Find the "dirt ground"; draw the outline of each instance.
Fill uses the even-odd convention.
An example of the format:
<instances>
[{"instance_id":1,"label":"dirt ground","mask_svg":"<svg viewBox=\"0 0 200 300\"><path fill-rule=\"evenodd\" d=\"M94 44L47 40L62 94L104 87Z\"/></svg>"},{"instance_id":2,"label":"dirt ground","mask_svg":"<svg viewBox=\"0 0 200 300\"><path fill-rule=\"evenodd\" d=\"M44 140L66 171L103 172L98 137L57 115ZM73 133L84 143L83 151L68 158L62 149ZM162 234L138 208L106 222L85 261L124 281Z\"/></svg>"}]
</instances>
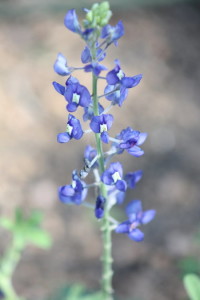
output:
<instances>
[{"instance_id":1,"label":"dirt ground","mask_svg":"<svg viewBox=\"0 0 200 300\"><path fill-rule=\"evenodd\" d=\"M145 209L155 208L157 212L156 220L144 228L145 241L138 244L131 241L123 235L113 235L114 275L114 288L119 297L137 300L183 300L187 299L182 283L178 262L183 258L200 253L200 247L194 241L194 235L200 225L199 185L200 149L199 123L200 117L199 95L200 91L200 37L200 9L196 6L180 4L175 6L139 8L114 17L113 24L120 18L125 23L126 35L120 40L118 48L110 47L104 64L111 70L115 58L119 58L123 69L129 76L141 73L145 76L140 85L129 92L129 96L120 110L117 106L112 112L115 116L115 125L111 131L113 135L128 125L138 130L149 132L148 141L144 145L145 155L140 158L131 157L126 154L120 157L126 172L142 169L145 175L135 190L127 194L126 203L133 199L141 199ZM22 206L24 210L39 209L44 212L44 227L52 234L54 241L53 247L47 252L31 246L27 248L15 274L14 281L17 291L26 298L38 300L43 299L56 288L66 283L79 282L98 290L101 267L99 259L101 253L101 242L98 224L91 213L84 208L67 206L60 203L57 198L57 186L70 183L72 170L82 168L82 155L85 145L94 142L88 135L80 141L72 141L66 145L56 143L56 134L64 130L67 115L64 99L55 92L51 84L52 80L65 81L53 72L52 66L59 51L65 54L71 66L80 66L80 52L83 48L83 42L63 26L63 19L65 12L58 14L46 14L38 12L31 15L13 18L0 18L0 55L1 59L0 78L0 95L1 103L0 116L1 156L0 205L1 215L12 216L15 206ZM4 251L8 242L8 235L0 229L0 254ZM90 85L90 74L78 73L80 83ZM125 217L122 206L117 211L122 221ZM81 119L80 109L77 114Z\"/></svg>"}]
</instances>

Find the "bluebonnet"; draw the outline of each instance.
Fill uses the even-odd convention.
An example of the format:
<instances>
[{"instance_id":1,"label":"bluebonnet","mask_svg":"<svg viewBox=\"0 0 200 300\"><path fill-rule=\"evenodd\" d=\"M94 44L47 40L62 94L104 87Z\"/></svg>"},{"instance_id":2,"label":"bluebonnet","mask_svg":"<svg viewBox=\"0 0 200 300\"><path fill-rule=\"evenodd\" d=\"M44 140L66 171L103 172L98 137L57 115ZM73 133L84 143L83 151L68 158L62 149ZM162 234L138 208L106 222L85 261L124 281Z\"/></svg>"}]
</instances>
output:
<instances>
[{"instance_id":1,"label":"bluebonnet","mask_svg":"<svg viewBox=\"0 0 200 300\"><path fill-rule=\"evenodd\" d=\"M107 185L115 185L115 187L119 190L123 192L126 190L127 186L126 182L122 179L123 177L123 169L121 163L117 162L113 162L115 163L111 163L109 167L106 171L104 171L101 177L102 182L106 184Z\"/></svg>"},{"instance_id":2,"label":"bluebonnet","mask_svg":"<svg viewBox=\"0 0 200 300\"><path fill-rule=\"evenodd\" d=\"M113 116L110 114L103 114L99 116L94 116L91 121L90 124L90 128L96 133L100 133L101 135L101 139L104 143L108 143L109 142L109 138L108 133L107 131L111 128L113 121Z\"/></svg>"},{"instance_id":3,"label":"bluebonnet","mask_svg":"<svg viewBox=\"0 0 200 300\"><path fill-rule=\"evenodd\" d=\"M117 40L123 36L124 34L124 27L122 21L119 21L115 26L107 25L102 28L101 37L101 38L106 39L107 46L108 45L112 44L110 43L115 43L113 44L117 45Z\"/></svg>"},{"instance_id":4,"label":"bluebonnet","mask_svg":"<svg viewBox=\"0 0 200 300\"><path fill-rule=\"evenodd\" d=\"M68 85L73 84L79 83L79 80L76 78L72 76L71 76L66 80L65 85L66 86L64 86L59 83L55 81L54 80L53 85L55 89L59 94L64 95L65 95L65 92Z\"/></svg>"},{"instance_id":5,"label":"bluebonnet","mask_svg":"<svg viewBox=\"0 0 200 300\"><path fill-rule=\"evenodd\" d=\"M92 58L89 48L86 46L82 52L81 56L81 60L83 64L84 62L84 64L87 63L92 62ZM97 54L96 52L97 60L100 62L101 61L105 58L106 54L101 48L98 48L97 49ZM98 45L96 46L98 47Z\"/></svg>"},{"instance_id":6,"label":"bluebonnet","mask_svg":"<svg viewBox=\"0 0 200 300\"><path fill-rule=\"evenodd\" d=\"M68 83L66 87L64 95L66 100L68 101L67 109L69 112L73 112L76 111L78 106L87 107L90 105L91 101L91 97L89 92L87 88L78 82L75 83Z\"/></svg>"},{"instance_id":7,"label":"bluebonnet","mask_svg":"<svg viewBox=\"0 0 200 300\"><path fill-rule=\"evenodd\" d=\"M130 239L138 242L142 241L144 237L144 233L139 229L137 228L141 225L147 224L148 223L154 218L156 213L155 210L151 210L145 211L142 210L142 205L140 200L132 200L128 205L126 209L127 217L128 215L128 220L118 225L115 230L118 233L123 233L127 234Z\"/></svg>"},{"instance_id":8,"label":"bluebonnet","mask_svg":"<svg viewBox=\"0 0 200 300\"><path fill-rule=\"evenodd\" d=\"M104 215L104 209L105 201L106 201L104 197L100 195L97 198L95 208L95 215L97 219L101 219Z\"/></svg>"},{"instance_id":9,"label":"bluebonnet","mask_svg":"<svg viewBox=\"0 0 200 300\"><path fill-rule=\"evenodd\" d=\"M60 133L57 136L57 141L60 143L66 143L73 138L78 140L82 137L83 133L83 131L80 122L77 118L70 114L69 113L68 120L66 128L66 132Z\"/></svg>"},{"instance_id":10,"label":"bluebonnet","mask_svg":"<svg viewBox=\"0 0 200 300\"><path fill-rule=\"evenodd\" d=\"M126 77L120 66L120 64L119 60L115 60L115 68L109 72L107 73L106 78L108 84L110 85L114 85L119 84L125 87L126 88L131 88L137 86L142 78L142 76L141 74L131 77Z\"/></svg>"},{"instance_id":11,"label":"bluebonnet","mask_svg":"<svg viewBox=\"0 0 200 300\"><path fill-rule=\"evenodd\" d=\"M98 75L102 72L101 71L107 70L107 69L104 65L100 64L97 62L92 62L92 63L85 66L84 69L85 72L92 72L95 74L93 75L100 76Z\"/></svg>"},{"instance_id":12,"label":"bluebonnet","mask_svg":"<svg viewBox=\"0 0 200 300\"><path fill-rule=\"evenodd\" d=\"M66 204L73 204L80 205L85 199L87 194L87 190L86 185L83 181L82 182L79 178L76 171L73 171L72 176L72 184L59 187L58 192L58 194L60 201Z\"/></svg>"},{"instance_id":13,"label":"bluebonnet","mask_svg":"<svg viewBox=\"0 0 200 300\"><path fill-rule=\"evenodd\" d=\"M106 99L112 102L113 106L114 105L118 104L119 106L123 106L122 105L124 101L127 97L128 93L128 89L123 86L119 86L118 84L114 85L107 85L104 90L105 96Z\"/></svg>"},{"instance_id":14,"label":"bluebonnet","mask_svg":"<svg viewBox=\"0 0 200 300\"><path fill-rule=\"evenodd\" d=\"M113 147L116 147L117 151L117 153L121 153L125 150L127 150L128 153L136 157L139 157L143 155L144 153L144 151L139 147L142 143L143 144L147 137L147 133L142 133L139 131L134 130L130 127L125 128L127 129L122 130L120 134L116 136L116 138L117 140L118 138L119 142L113 143Z\"/></svg>"}]
</instances>

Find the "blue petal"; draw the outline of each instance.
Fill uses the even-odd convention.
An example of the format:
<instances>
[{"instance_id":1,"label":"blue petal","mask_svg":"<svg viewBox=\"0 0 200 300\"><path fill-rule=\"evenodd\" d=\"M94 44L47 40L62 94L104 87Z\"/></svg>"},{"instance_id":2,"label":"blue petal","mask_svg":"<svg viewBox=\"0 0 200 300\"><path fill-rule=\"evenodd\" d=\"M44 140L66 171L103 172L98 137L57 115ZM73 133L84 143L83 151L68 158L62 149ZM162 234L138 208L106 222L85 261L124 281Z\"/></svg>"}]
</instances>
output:
<instances>
[{"instance_id":1,"label":"blue petal","mask_svg":"<svg viewBox=\"0 0 200 300\"><path fill-rule=\"evenodd\" d=\"M79 101L80 105L80 106L84 107L88 107L90 105L91 101L91 97L89 92L87 88L83 86L81 86L82 91L81 92L80 103Z\"/></svg>"},{"instance_id":2,"label":"blue petal","mask_svg":"<svg viewBox=\"0 0 200 300\"><path fill-rule=\"evenodd\" d=\"M134 215L136 216L138 213L142 212L142 204L140 200L135 200L131 201L127 206L126 209L126 213L128 217ZM132 221L133 221L132 217L131 220Z\"/></svg>"},{"instance_id":3,"label":"blue petal","mask_svg":"<svg viewBox=\"0 0 200 300\"><path fill-rule=\"evenodd\" d=\"M60 143L67 143L71 138L67 132L63 132L65 133L59 133L57 136L57 141Z\"/></svg>"},{"instance_id":4,"label":"blue petal","mask_svg":"<svg viewBox=\"0 0 200 300\"><path fill-rule=\"evenodd\" d=\"M101 133L101 139L103 142L108 144L109 142L109 137L108 133L104 131L104 132Z\"/></svg>"},{"instance_id":5,"label":"blue petal","mask_svg":"<svg viewBox=\"0 0 200 300\"><path fill-rule=\"evenodd\" d=\"M128 233L129 231L130 222L128 221L126 221L122 223L117 226L115 230L116 233Z\"/></svg>"},{"instance_id":6,"label":"blue petal","mask_svg":"<svg viewBox=\"0 0 200 300\"><path fill-rule=\"evenodd\" d=\"M118 180L116 183L116 188L121 191L124 192L126 191L127 187L127 185L125 181L123 180Z\"/></svg>"},{"instance_id":7,"label":"blue petal","mask_svg":"<svg viewBox=\"0 0 200 300\"><path fill-rule=\"evenodd\" d=\"M58 74L62 76L70 75L71 71L67 66L67 61L65 57L60 52L57 56L57 58L54 64L54 71Z\"/></svg>"},{"instance_id":8,"label":"blue petal","mask_svg":"<svg viewBox=\"0 0 200 300\"><path fill-rule=\"evenodd\" d=\"M65 91L65 87L58 83L54 81L53 83L52 83L55 89L59 94L64 95Z\"/></svg>"},{"instance_id":9,"label":"blue petal","mask_svg":"<svg viewBox=\"0 0 200 300\"><path fill-rule=\"evenodd\" d=\"M107 185L112 185L113 184L113 180L112 175L109 170L107 170L103 172L101 176L101 181Z\"/></svg>"},{"instance_id":10,"label":"blue petal","mask_svg":"<svg viewBox=\"0 0 200 300\"><path fill-rule=\"evenodd\" d=\"M75 103L69 103L66 107L66 108L68 111L69 112L75 112L77 109L78 105Z\"/></svg>"},{"instance_id":11,"label":"blue petal","mask_svg":"<svg viewBox=\"0 0 200 300\"><path fill-rule=\"evenodd\" d=\"M144 153L144 151L140 148L136 146L133 147L129 149L126 149L128 153L136 157L139 157L143 155Z\"/></svg>"},{"instance_id":12,"label":"blue petal","mask_svg":"<svg viewBox=\"0 0 200 300\"><path fill-rule=\"evenodd\" d=\"M76 14L75 9L72 9L68 11L64 19L64 23L67 28L73 32L77 33L81 33L81 30L80 25L78 21L77 15Z\"/></svg>"},{"instance_id":13,"label":"blue petal","mask_svg":"<svg viewBox=\"0 0 200 300\"><path fill-rule=\"evenodd\" d=\"M134 188L137 182L142 178L143 173L140 169L139 171L127 173L124 178L127 183L129 188Z\"/></svg>"},{"instance_id":14,"label":"blue petal","mask_svg":"<svg viewBox=\"0 0 200 300\"><path fill-rule=\"evenodd\" d=\"M92 132L99 133L100 131L100 116L94 116L91 121L90 124L90 128L94 131Z\"/></svg>"},{"instance_id":15,"label":"blue petal","mask_svg":"<svg viewBox=\"0 0 200 300\"><path fill-rule=\"evenodd\" d=\"M127 88L131 88L137 86L140 82L142 78L142 74L137 75L132 77L126 77L122 78L121 82L123 86Z\"/></svg>"},{"instance_id":16,"label":"blue petal","mask_svg":"<svg viewBox=\"0 0 200 300\"><path fill-rule=\"evenodd\" d=\"M116 74L116 71L115 70L111 70L111 71L107 73L106 78L108 84L110 85L114 85L116 84L120 81Z\"/></svg>"},{"instance_id":17,"label":"blue petal","mask_svg":"<svg viewBox=\"0 0 200 300\"><path fill-rule=\"evenodd\" d=\"M89 48L87 47L86 46L82 52L81 57L81 59L82 63L86 63L91 62L92 59Z\"/></svg>"},{"instance_id":18,"label":"blue petal","mask_svg":"<svg viewBox=\"0 0 200 300\"><path fill-rule=\"evenodd\" d=\"M142 218L141 220L142 224L146 224L153 220L156 214L156 211L154 210L150 210L143 212Z\"/></svg>"},{"instance_id":19,"label":"blue petal","mask_svg":"<svg viewBox=\"0 0 200 300\"><path fill-rule=\"evenodd\" d=\"M99 219L103 217L104 215L104 209L105 201L106 201L104 197L100 195L97 198L95 209L95 216Z\"/></svg>"},{"instance_id":20,"label":"blue petal","mask_svg":"<svg viewBox=\"0 0 200 300\"><path fill-rule=\"evenodd\" d=\"M135 241L138 242L142 241L144 238L144 233L139 229L137 228L135 229L128 234L128 235L130 239Z\"/></svg>"},{"instance_id":21,"label":"blue petal","mask_svg":"<svg viewBox=\"0 0 200 300\"><path fill-rule=\"evenodd\" d=\"M104 124L108 125L107 126L108 131L111 127L113 122L114 117L113 119L113 116L110 114L102 114L102 116Z\"/></svg>"},{"instance_id":22,"label":"blue petal","mask_svg":"<svg viewBox=\"0 0 200 300\"><path fill-rule=\"evenodd\" d=\"M147 133L140 133L137 143L138 146L139 144L139 146L144 143L144 142L146 139L148 135Z\"/></svg>"},{"instance_id":23,"label":"blue petal","mask_svg":"<svg viewBox=\"0 0 200 300\"><path fill-rule=\"evenodd\" d=\"M125 192L119 191L116 195L117 204L122 204L124 200L125 196Z\"/></svg>"}]
</instances>

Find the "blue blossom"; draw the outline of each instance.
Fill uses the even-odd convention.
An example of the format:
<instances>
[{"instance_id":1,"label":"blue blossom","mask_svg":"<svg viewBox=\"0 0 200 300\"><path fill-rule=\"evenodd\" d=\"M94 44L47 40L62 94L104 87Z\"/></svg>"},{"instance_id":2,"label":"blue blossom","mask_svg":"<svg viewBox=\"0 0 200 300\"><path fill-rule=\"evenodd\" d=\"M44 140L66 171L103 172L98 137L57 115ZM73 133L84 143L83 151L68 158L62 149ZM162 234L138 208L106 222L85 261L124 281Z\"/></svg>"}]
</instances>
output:
<instances>
[{"instance_id":1,"label":"blue blossom","mask_svg":"<svg viewBox=\"0 0 200 300\"><path fill-rule=\"evenodd\" d=\"M84 152L84 159L88 161L87 162L91 163L93 159L97 156L97 150L95 149L89 145L87 145ZM98 166L98 164L96 161L92 167L94 168Z\"/></svg>"},{"instance_id":2,"label":"blue blossom","mask_svg":"<svg viewBox=\"0 0 200 300\"><path fill-rule=\"evenodd\" d=\"M86 185L83 181L80 180L77 174L76 170L74 170L72 174L72 181L71 185L67 185L59 187L58 192L58 194L60 201L66 204L73 204L80 205L85 199L87 194L87 190Z\"/></svg>"},{"instance_id":3,"label":"blue blossom","mask_svg":"<svg viewBox=\"0 0 200 300\"><path fill-rule=\"evenodd\" d=\"M128 217L128 220L118 225L115 230L118 233L123 233L127 234L130 239L139 242L143 240L144 238L144 234L139 228L138 230L138 226L143 225L148 223L155 217L156 211L154 210L143 211L142 209L142 205L140 200L132 200L128 205L126 209L126 213Z\"/></svg>"},{"instance_id":4,"label":"blue blossom","mask_svg":"<svg viewBox=\"0 0 200 300\"><path fill-rule=\"evenodd\" d=\"M121 163L117 162L113 162L115 163L111 163L108 169L103 172L101 178L102 182L107 185L115 185L115 187L119 190L123 192L126 190L127 186L126 182L122 179L123 177L123 169Z\"/></svg>"},{"instance_id":5,"label":"blue blossom","mask_svg":"<svg viewBox=\"0 0 200 300\"><path fill-rule=\"evenodd\" d=\"M67 83L64 95L66 100L68 101L68 105L66 107L69 112L72 112L76 111L78 106L87 107L90 105L91 101L91 97L89 92L87 88L79 83L80 82L73 83Z\"/></svg>"},{"instance_id":6,"label":"blue blossom","mask_svg":"<svg viewBox=\"0 0 200 300\"><path fill-rule=\"evenodd\" d=\"M127 173L124 177L124 181L125 180L129 188L135 188L136 183L142 178L143 172L140 170L139 170L135 172L131 172Z\"/></svg>"},{"instance_id":7,"label":"blue blossom","mask_svg":"<svg viewBox=\"0 0 200 300\"><path fill-rule=\"evenodd\" d=\"M94 116L93 104L91 104L87 107L84 107L84 109L83 120L86 121L91 120ZM99 114L102 114L104 110L103 106L99 103L98 104Z\"/></svg>"},{"instance_id":8,"label":"blue blossom","mask_svg":"<svg viewBox=\"0 0 200 300\"><path fill-rule=\"evenodd\" d=\"M144 153L144 151L139 147L142 143L143 144L147 137L147 133L142 133L138 131L136 131L129 127L125 128L127 129L122 130L120 134L115 138L118 139L119 139L119 143L114 143L113 146L116 147L117 151L118 154L122 153L126 149L128 153L134 156L139 157L143 155Z\"/></svg>"},{"instance_id":9,"label":"blue blossom","mask_svg":"<svg viewBox=\"0 0 200 300\"><path fill-rule=\"evenodd\" d=\"M128 89L121 85L120 87L119 84L115 84L117 85L108 85L106 86L104 91L105 97L107 100L111 101L113 105L119 104L117 105L121 106L122 105L124 101L127 97L128 93ZM113 90L113 94L112 92Z\"/></svg>"},{"instance_id":10,"label":"blue blossom","mask_svg":"<svg viewBox=\"0 0 200 300\"><path fill-rule=\"evenodd\" d=\"M58 74L62 76L65 76L71 74L71 73L73 70L74 69L67 66L67 61L65 57L62 53L59 53L57 56L57 58L54 64L54 71Z\"/></svg>"},{"instance_id":11,"label":"blue blossom","mask_svg":"<svg viewBox=\"0 0 200 300\"><path fill-rule=\"evenodd\" d=\"M120 66L120 64L119 60L115 60L115 68L109 72L107 73L106 78L108 85L114 85L119 84L126 88L131 88L137 86L142 78L142 76L141 74L131 77L126 77Z\"/></svg>"},{"instance_id":12,"label":"blue blossom","mask_svg":"<svg viewBox=\"0 0 200 300\"><path fill-rule=\"evenodd\" d=\"M74 84L79 83L79 80L76 78L72 76L70 76L67 80L65 84L65 86L64 86L59 83L55 81L54 80L53 85L55 89L59 94L64 95L66 90L66 87L71 84Z\"/></svg>"},{"instance_id":13,"label":"blue blossom","mask_svg":"<svg viewBox=\"0 0 200 300\"><path fill-rule=\"evenodd\" d=\"M104 143L108 143L109 142L109 138L108 133L107 131L111 128L113 121L113 116L110 114L103 114L99 116L94 116L91 121L90 126L90 127L93 131L93 132L102 134L101 135L101 139Z\"/></svg>"},{"instance_id":14,"label":"blue blossom","mask_svg":"<svg viewBox=\"0 0 200 300\"><path fill-rule=\"evenodd\" d=\"M105 201L106 201L104 197L100 195L97 198L95 208L95 215L97 219L99 219L103 217L104 215L104 209Z\"/></svg>"},{"instance_id":15,"label":"blue blossom","mask_svg":"<svg viewBox=\"0 0 200 300\"><path fill-rule=\"evenodd\" d=\"M77 118L70 114L69 113L68 120L66 128L66 132L62 133L59 133L57 136L57 141L60 143L66 143L73 138L78 140L82 137L83 133L83 131L80 122Z\"/></svg>"},{"instance_id":16,"label":"blue blossom","mask_svg":"<svg viewBox=\"0 0 200 300\"><path fill-rule=\"evenodd\" d=\"M106 39L107 45L109 45L114 42L115 45L117 45L117 41L120 37L124 35L124 27L122 21L119 21L115 26L111 26L110 24L107 25L102 28L101 37L101 38Z\"/></svg>"},{"instance_id":17,"label":"blue blossom","mask_svg":"<svg viewBox=\"0 0 200 300\"><path fill-rule=\"evenodd\" d=\"M73 32L81 34L82 33L81 31L81 27L78 20L75 9L72 9L68 11L64 19L64 23L67 28Z\"/></svg>"}]
</instances>

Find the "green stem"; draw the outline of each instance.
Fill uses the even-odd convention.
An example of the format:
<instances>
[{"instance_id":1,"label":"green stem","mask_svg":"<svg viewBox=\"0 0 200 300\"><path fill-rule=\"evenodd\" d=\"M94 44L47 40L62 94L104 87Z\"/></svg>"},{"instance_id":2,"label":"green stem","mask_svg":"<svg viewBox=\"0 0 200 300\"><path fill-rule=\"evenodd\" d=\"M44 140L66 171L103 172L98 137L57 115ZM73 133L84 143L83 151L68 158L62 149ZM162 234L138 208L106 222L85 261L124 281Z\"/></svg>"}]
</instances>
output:
<instances>
[{"instance_id":1,"label":"green stem","mask_svg":"<svg viewBox=\"0 0 200 300\"><path fill-rule=\"evenodd\" d=\"M102 232L103 246L102 265L103 270L102 271L102 292L105 300L113 300L112 277L113 276L112 265L113 260L112 257L112 243L111 236L112 230L111 225L109 219L110 218L108 205L108 201L107 190L105 184L101 183L100 188L101 195L106 198L106 203L104 212L104 216L102 220L102 226L101 228ZM100 175L105 171L104 160L103 149L101 140L99 132L95 135L97 151L99 158L98 157ZM97 116L99 115L98 105L97 88L97 78L93 73L93 99L94 115Z\"/></svg>"},{"instance_id":2,"label":"green stem","mask_svg":"<svg viewBox=\"0 0 200 300\"><path fill-rule=\"evenodd\" d=\"M14 237L13 240L11 247L7 250L5 255L1 261L0 264L0 288L4 295L5 300L23 300L17 296L13 287L12 282L12 277L18 263L21 257L21 254L24 248L24 243L20 243L22 241Z\"/></svg>"}]
</instances>

